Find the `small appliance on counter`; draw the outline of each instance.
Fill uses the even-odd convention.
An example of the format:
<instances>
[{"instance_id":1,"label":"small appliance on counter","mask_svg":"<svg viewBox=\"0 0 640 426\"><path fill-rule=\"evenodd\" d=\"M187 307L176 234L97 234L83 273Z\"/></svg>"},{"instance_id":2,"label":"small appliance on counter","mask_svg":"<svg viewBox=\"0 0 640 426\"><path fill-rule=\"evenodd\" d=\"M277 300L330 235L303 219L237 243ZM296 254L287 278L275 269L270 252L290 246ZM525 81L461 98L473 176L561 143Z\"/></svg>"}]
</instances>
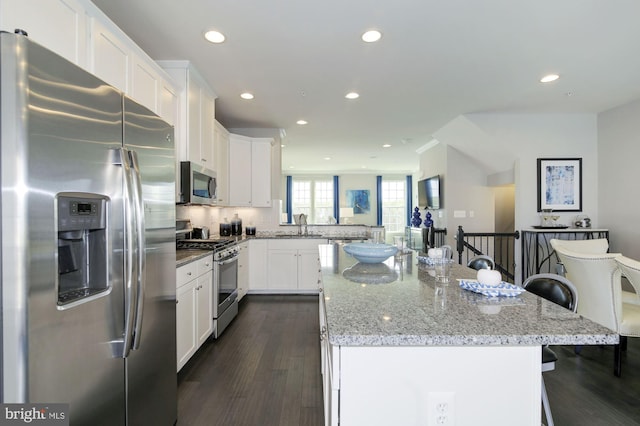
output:
<instances>
[{"instance_id":1,"label":"small appliance on counter","mask_svg":"<svg viewBox=\"0 0 640 426\"><path fill-rule=\"evenodd\" d=\"M256 227L251 223L245 228L245 232L247 236L255 236L256 234Z\"/></svg>"},{"instance_id":2,"label":"small appliance on counter","mask_svg":"<svg viewBox=\"0 0 640 426\"><path fill-rule=\"evenodd\" d=\"M209 239L209 228L205 226L201 227L197 227L193 228L193 232L192 235L193 239Z\"/></svg>"}]
</instances>

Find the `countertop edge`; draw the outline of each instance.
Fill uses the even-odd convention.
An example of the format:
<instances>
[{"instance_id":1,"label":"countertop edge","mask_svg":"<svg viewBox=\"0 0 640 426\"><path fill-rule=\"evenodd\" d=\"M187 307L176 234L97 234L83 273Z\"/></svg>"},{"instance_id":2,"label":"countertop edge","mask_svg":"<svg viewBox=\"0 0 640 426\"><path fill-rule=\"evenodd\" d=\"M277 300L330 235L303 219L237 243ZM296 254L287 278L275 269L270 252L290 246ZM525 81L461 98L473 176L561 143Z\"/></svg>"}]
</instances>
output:
<instances>
[{"instance_id":1,"label":"countertop edge","mask_svg":"<svg viewBox=\"0 0 640 426\"><path fill-rule=\"evenodd\" d=\"M407 335L388 336L376 335L333 335L329 333L329 342L336 346L524 346L553 345L612 345L620 343L618 334L594 335L487 335L451 336L447 335L437 336Z\"/></svg>"}]
</instances>

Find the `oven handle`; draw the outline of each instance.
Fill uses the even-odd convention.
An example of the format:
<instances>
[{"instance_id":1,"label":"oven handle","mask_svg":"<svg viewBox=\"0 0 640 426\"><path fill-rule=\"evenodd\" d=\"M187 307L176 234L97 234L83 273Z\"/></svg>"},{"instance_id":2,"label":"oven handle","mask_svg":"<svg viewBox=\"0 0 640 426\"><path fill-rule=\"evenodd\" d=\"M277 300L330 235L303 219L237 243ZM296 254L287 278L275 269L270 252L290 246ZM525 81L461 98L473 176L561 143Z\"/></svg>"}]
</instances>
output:
<instances>
[{"instance_id":1,"label":"oven handle","mask_svg":"<svg viewBox=\"0 0 640 426\"><path fill-rule=\"evenodd\" d=\"M237 261L239 256L236 254L232 255L223 259L216 260L215 263L220 266L224 265Z\"/></svg>"}]
</instances>

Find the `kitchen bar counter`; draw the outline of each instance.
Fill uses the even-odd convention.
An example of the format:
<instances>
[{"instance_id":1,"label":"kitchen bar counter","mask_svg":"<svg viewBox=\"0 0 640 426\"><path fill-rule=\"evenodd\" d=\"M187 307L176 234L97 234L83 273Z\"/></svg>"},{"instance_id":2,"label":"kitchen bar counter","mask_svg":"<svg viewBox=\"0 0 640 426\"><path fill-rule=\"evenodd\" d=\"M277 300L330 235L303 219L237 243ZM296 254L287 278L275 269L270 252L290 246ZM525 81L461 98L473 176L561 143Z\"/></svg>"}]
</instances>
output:
<instances>
[{"instance_id":1,"label":"kitchen bar counter","mask_svg":"<svg viewBox=\"0 0 640 426\"><path fill-rule=\"evenodd\" d=\"M539 426L541 422L541 344L616 344L619 338L614 332L526 291L514 298L489 298L461 289L456 278L475 278L476 271L454 264L451 281L447 287L436 285L433 270L417 262L415 252L392 257L382 264L364 266L345 253L341 244L324 244L319 249L323 289L320 294L320 323L323 394L327 424L345 426L402 424L407 425L454 424L458 426L492 425L497 426Z\"/></svg>"},{"instance_id":2,"label":"kitchen bar counter","mask_svg":"<svg viewBox=\"0 0 640 426\"><path fill-rule=\"evenodd\" d=\"M436 286L433 269L418 263L415 252L390 258L382 264L367 267L345 253L339 244L329 244L320 247L329 341L337 345L535 345L549 344L576 345L617 344L618 335L608 329L528 292L513 298L507 297L490 299L482 295L461 289L456 278L475 279L476 271L453 263L451 281L448 286ZM394 282L375 284L386 276L393 274L398 275Z\"/></svg>"}]
</instances>

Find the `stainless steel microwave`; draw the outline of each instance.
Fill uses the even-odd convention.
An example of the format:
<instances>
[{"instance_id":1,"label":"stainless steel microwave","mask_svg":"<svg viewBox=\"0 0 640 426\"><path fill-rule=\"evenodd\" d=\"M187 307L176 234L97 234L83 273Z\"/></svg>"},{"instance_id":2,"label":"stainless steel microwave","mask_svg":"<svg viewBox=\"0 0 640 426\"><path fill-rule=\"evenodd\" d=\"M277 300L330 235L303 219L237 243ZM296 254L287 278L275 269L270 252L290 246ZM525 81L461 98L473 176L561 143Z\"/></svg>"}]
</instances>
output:
<instances>
[{"instance_id":1,"label":"stainless steel microwave","mask_svg":"<svg viewBox=\"0 0 640 426\"><path fill-rule=\"evenodd\" d=\"M180 162L180 204L187 204L215 205L217 201L217 189L216 172L205 168L192 162L186 161Z\"/></svg>"}]
</instances>

